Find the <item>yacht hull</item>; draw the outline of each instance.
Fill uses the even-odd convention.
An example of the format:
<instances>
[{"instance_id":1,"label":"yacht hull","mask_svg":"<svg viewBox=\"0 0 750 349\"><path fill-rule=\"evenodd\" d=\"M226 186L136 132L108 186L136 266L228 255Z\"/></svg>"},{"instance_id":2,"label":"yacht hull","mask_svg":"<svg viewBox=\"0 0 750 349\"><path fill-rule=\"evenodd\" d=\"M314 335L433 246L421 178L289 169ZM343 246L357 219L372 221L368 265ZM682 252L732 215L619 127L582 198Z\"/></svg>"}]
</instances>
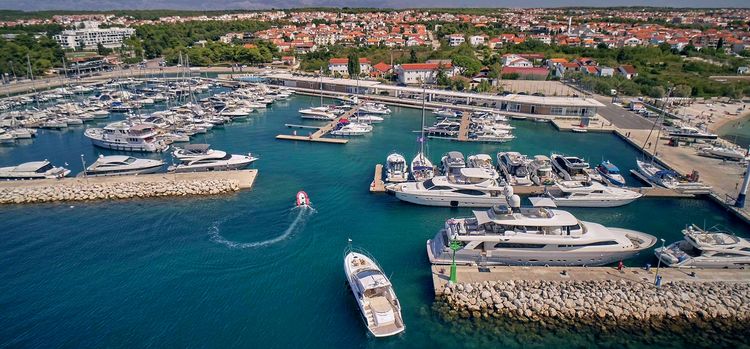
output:
<instances>
[{"instance_id":1,"label":"yacht hull","mask_svg":"<svg viewBox=\"0 0 750 349\"><path fill-rule=\"evenodd\" d=\"M454 195L450 196L428 195L413 193L407 193L399 191L395 191L395 196L399 199L406 202L419 205L445 207L489 207L506 203L506 199L501 196L494 197L488 196L479 197L475 196L456 196Z\"/></svg>"}]
</instances>

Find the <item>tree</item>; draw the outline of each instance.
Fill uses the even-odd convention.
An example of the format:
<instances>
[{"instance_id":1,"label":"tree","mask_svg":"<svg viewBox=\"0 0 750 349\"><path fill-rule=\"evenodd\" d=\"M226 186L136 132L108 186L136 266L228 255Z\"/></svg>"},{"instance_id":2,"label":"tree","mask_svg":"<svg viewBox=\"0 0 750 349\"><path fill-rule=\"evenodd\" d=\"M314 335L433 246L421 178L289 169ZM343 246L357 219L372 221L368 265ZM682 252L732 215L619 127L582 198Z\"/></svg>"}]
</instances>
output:
<instances>
[{"instance_id":1,"label":"tree","mask_svg":"<svg viewBox=\"0 0 750 349\"><path fill-rule=\"evenodd\" d=\"M601 50L607 49L609 48L607 44L603 42L599 42L601 43L597 44L597 49L603 49Z\"/></svg>"},{"instance_id":2,"label":"tree","mask_svg":"<svg viewBox=\"0 0 750 349\"><path fill-rule=\"evenodd\" d=\"M682 85L678 85L673 88L673 92L672 92L675 97L687 97L691 96L692 90L691 86L683 84Z\"/></svg>"},{"instance_id":3,"label":"tree","mask_svg":"<svg viewBox=\"0 0 750 349\"><path fill-rule=\"evenodd\" d=\"M355 52L351 52L348 57L347 69L350 77L358 76L360 73L359 55Z\"/></svg>"},{"instance_id":4,"label":"tree","mask_svg":"<svg viewBox=\"0 0 750 349\"><path fill-rule=\"evenodd\" d=\"M412 63L417 63L418 61L418 59L416 51L412 48L410 51L410 58L409 62Z\"/></svg>"},{"instance_id":5,"label":"tree","mask_svg":"<svg viewBox=\"0 0 750 349\"><path fill-rule=\"evenodd\" d=\"M437 70L438 70L436 77L436 83L440 86L447 86L451 84L450 78L449 80L447 76L447 75L442 65L443 64L438 64Z\"/></svg>"},{"instance_id":6,"label":"tree","mask_svg":"<svg viewBox=\"0 0 750 349\"><path fill-rule=\"evenodd\" d=\"M661 86L655 86L651 88L648 94L650 97L655 98L660 98L664 97L665 93L666 93L663 87Z\"/></svg>"},{"instance_id":7,"label":"tree","mask_svg":"<svg viewBox=\"0 0 750 349\"><path fill-rule=\"evenodd\" d=\"M484 79L477 85L476 90L478 92L489 92L491 89L491 85L488 80Z\"/></svg>"},{"instance_id":8,"label":"tree","mask_svg":"<svg viewBox=\"0 0 750 349\"><path fill-rule=\"evenodd\" d=\"M112 51L111 49L105 47L102 43L98 43L97 46L97 54L103 56L109 55Z\"/></svg>"}]
</instances>

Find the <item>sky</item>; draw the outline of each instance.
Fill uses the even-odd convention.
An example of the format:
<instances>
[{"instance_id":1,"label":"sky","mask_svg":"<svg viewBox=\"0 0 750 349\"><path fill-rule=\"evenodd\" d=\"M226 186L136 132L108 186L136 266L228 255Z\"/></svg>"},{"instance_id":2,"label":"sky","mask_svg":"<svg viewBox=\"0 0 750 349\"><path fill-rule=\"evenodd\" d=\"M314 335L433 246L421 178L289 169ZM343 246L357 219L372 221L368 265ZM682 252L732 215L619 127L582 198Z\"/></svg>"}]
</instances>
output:
<instances>
[{"instance_id":1,"label":"sky","mask_svg":"<svg viewBox=\"0 0 750 349\"><path fill-rule=\"evenodd\" d=\"M613 0L525 0L521 1L497 0L413 0L409 1L399 0L0 0L0 9L24 10L28 11L39 10L102 10L125 9L169 9L212 10L239 9L295 8L304 7L375 7L379 8L432 7L542 7L588 6L592 7L613 6L656 6L679 7L750 7L748 0L739 1L735 0L671 0L651 1L633 0L629 1Z\"/></svg>"}]
</instances>

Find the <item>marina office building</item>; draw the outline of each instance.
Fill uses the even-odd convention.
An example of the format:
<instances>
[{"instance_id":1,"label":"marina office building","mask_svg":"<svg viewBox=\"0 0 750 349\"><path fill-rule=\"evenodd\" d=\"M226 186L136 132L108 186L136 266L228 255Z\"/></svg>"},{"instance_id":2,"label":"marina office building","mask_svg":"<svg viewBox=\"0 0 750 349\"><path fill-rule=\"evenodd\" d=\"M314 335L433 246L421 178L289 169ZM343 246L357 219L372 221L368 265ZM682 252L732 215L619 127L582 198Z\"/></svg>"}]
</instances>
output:
<instances>
[{"instance_id":1,"label":"marina office building","mask_svg":"<svg viewBox=\"0 0 750 349\"><path fill-rule=\"evenodd\" d=\"M116 48L120 47L125 39L131 36L135 33L135 29L131 28L101 28L88 28L68 30L64 30L53 38L65 49L75 49L81 47L85 49L91 49L95 48L100 44L108 48Z\"/></svg>"},{"instance_id":2,"label":"marina office building","mask_svg":"<svg viewBox=\"0 0 750 349\"><path fill-rule=\"evenodd\" d=\"M516 94L500 95L460 92L447 90L433 89L425 89L427 102L439 102L460 105L494 108L505 112L536 115L592 117L596 115L598 108L605 106L593 98L571 97L558 97L536 96ZM295 75L286 73L265 75L268 83L294 88L302 88L312 90L320 90L350 94L373 95L398 98L402 100L422 100L422 88L389 85L370 80L359 80Z\"/></svg>"}]
</instances>

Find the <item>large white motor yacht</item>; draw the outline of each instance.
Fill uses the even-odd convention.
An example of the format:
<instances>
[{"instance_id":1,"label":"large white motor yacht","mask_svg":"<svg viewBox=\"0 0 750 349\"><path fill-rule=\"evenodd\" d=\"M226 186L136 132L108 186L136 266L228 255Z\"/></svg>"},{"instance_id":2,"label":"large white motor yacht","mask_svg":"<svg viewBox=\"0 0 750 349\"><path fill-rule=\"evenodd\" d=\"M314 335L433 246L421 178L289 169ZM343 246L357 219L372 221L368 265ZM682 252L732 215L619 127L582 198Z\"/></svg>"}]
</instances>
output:
<instances>
[{"instance_id":1,"label":"large white motor yacht","mask_svg":"<svg viewBox=\"0 0 750 349\"><path fill-rule=\"evenodd\" d=\"M87 128L84 135L90 139L94 145L104 148L125 151L158 152L166 150L169 146L165 143L156 139L157 132L156 125L149 123L144 123L130 124L122 121L109 124L103 128Z\"/></svg>"},{"instance_id":2,"label":"large white motor yacht","mask_svg":"<svg viewBox=\"0 0 750 349\"><path fill-rule=\"evenodd\" d=\"M546 192L546 196L552 199L557 206L562 207L616 207L628 204L641 197L643 194L630 190L609 186L596 182L564 181L558 181L553 189Z\"/></svg>"},{"instance_id":3,"label":"large white motor yacht","mask_svg":"<svg viewBox=\"0 0 750 349\"><path fill-rule=\"evenodd\" d=\"M564 180L584 181L588 181L592 180L589 163L580 158L573 156L568 156L557 154L552 154L550 158L551 158L552 165L556 172L557 176Z\"/></svg>"},{"instance_id":4,"label":"large white motor yacht","mask_svg":"<svg viewBox=\"0 0 750 349\"><path fill-rule=\"evenodd\" d=\"M162 160L145 159L128 156L119 155L105 156L100 155L96 162L95 162L85 170L85 176L111 176L122 175L145 174L158 172L164 164Z\"/></svg>"},{"instance_id":5,"label":"large white motor yacht","mask_svg":"<svg viewBox=\"0 0 750 349\"><path fill-rule=\"evenodd\" d=\"M405 158L400 154L396 153L392 153L387 157L386 162L386 182L396 183L405 182L408 180L409 173L406 162Z\"/></svg>"},{"instance_id":6,"label":"large white motor yacht","mask_svg":"<svg viewBox=\"0 0 750 349\"><path fill-rule=\"evenodd\" d=\"M365 103L357 110L361 113L383 115L390 114L391 110L383 104L375 103Z\"/></svg>"},{"instance_id":7,"label":"large white motor yacht","mask_svg":"<svg viewBox=\"0 0 750 349\"><path fill-rule=\"evenodd\" d=\"M373 259L362 253L350 251L344 256L344 269L348 283L360 310L369 332L376 337L385 337L395 335L404 331L405 327L401 314L401 305L388 278L377 263Z\"/></svg>"},{"instance_id":8,"label":"large white motor yacht","mask_svg":"<svg viewBox=\"0 0 750 349\"><path fill-rule=\"evenodd\" d=\"M349 122L347 123L340 123L334 130L330 131L330 135L343 136L361 136L371 132L373 129L372 125L361 123Z\"/></svg>"},{"instance_id":9,"label":"large white motor yacht","mask_svg":"<svg viewBox=\"0 0 750 349\"><path fill-rule=\"evenodd\" d=\"M313 107L304 109L300 109L301 118L307 119L320 120L325 120L327 121L335 119L336 117L330 110L328 107L322 106L324 107Z\"/></svg>"},{"instance_id":10,"label":"large white motor yacht","mask_svg":"<svg viewBox=\"0 0 750 349\"><path fill-rule=\"evenodd\" d=\"M592 266L608 264L629 258L641 251L652 247L656 241L655 237L645 233L624 229L606 227L596 223L581 221L568 212L549 208L553 203L542 203L550 199L541 199L535 203L546 207L520 207L520 198L516 195L509 195L510 206L502 205L493 207L486 211L473 211L473 217L447 220L443 229L439 231L433 239L427 241L427 252L430 262L434 264L451 264L452 251L449 246L451 241L457 241L461 248L455 252L456 263L464 264L497 265L519 265Z\"/></svg>"},{"instance_id":11,"label":"large white motor yacht","mask_svg":"<svg viewBox=\"0 0 750 349\"><path fill-rule=\"evenodd\" d=\"M51 179L65 177L70 173L70 170L62 167L55 167L47 160L28 162L15 166L5 167L0 167L0 180L15 180L38 179Z\"/></svg>"},{"instance_id":12,"label":"large white motor yacht","mask_svg":"<svg viewBox=\"0 0 750 349\"><path fill-rule=\"evenodd\" d=\"M685 239L674 243L662 248L656 248L654 252L657 258L670 267L691 268L743 268L750 267L750 241L717 229L705 230L693 225L682 230Z\"/></svg>"},{"instance_id":13,"label":"large white motor yacht","mask_svg":"<svg viewBox=\"0 0 750 349\"><path fill-rule=\"evenodd\" d=\"M218 171L235 170L244 168L259 158L249 154L245 155L229 154L223 151L210 149L209 144L193 144L185 147L174 152L174 157L183 162L177 165L168 167L168 171L177 173L186 172Z\"/></svg>"},{"instance_id":14,"label":"large white motor yacht","mask_svg":"<svg viewBox=\"0 0 750 349\"><path fill-rule=\"evenodd\" d=\"M419 205L451 207L488 207L507 202L502 194L504 187L497 184L497 173L493 170L489 170L481 168L462 168L448 176L436 176L429 180L422 182L412 182L390 185L386 188L400 200Z\"/></svg>"},{"instance_id":15,"label":"large white motor yacht","mask_svg":"<svg viewBox=\"0 0 750 349\"><path fill-rule=\"evenodd\" d=\"M528 167L530 174L530 178L535 185L549 185L554 184L557 177L554 172L551 162L550 158L544 155L535 155L532 161L528 163Z\"/></svg>"}]
</instances>

